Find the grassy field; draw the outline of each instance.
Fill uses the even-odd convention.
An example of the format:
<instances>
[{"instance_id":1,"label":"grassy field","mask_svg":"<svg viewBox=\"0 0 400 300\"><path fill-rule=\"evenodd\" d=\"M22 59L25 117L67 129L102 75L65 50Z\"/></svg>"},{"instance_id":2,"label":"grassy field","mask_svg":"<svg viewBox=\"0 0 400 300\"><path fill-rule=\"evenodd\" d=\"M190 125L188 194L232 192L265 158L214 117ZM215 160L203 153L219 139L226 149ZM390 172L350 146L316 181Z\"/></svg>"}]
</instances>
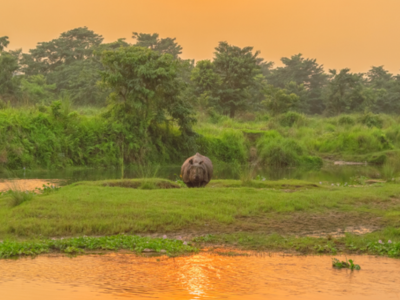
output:
<instances>
[{"instance_id":1,"label":"grassy field","mask_svg":"<svg viewBox=\"0 0 400 300\"><path fill-rule=\"evenodd\" d=\"M38 240L47 245L44 249L67 249L49 246L49 239L65 237L124 235L128 236L136 234L144 236L160 237L164 234L172 238L180 236L194 246L224 244L246 249L299 251L303 253L334 253L338 251L351 251L382 254L394 256L400 255L400 187L397 183L384 183L367 186L322 186L302 181L254 181L214 180L204 189L181 188L179 183L156 179L123 180L80 182L38 195L15 202L16 195L6 193L0 197L0 239L8 243L0 243L0 252L10 248L17 249L21 243L35 244ZM366 234L358 235L348 233L344 236L336 235L337 231L343 233L346 228L362 228ZM84 242L73 248L86 249ZM112 249L121 249L117 245Z\"/></svg>"}]
</instances>

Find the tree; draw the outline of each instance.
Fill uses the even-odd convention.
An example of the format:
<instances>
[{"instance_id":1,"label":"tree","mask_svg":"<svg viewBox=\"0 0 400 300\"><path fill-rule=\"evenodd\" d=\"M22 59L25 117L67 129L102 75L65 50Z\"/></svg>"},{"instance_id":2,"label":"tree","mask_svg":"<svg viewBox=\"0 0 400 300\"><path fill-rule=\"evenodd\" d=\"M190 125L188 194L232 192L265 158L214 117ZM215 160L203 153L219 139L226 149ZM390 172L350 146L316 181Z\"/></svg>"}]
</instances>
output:
<instances>
[{"instance_id":1,"label":"tree","mask_svg":"<svg viewBox=\"0 0 400 300\"><path fill-rule=\"evenodd\" d=\"M32 75L41 74L45 75L53 71L57 70L57 68L64 65L68 65L76 61L80 61L91 58L93 55L93 50L100 45L104 38L85 27L81 27L62 33L58 39L54 39L49 42L40 42L36 48L29 50L30 54L24 54L22 62L24 66L23 71L28 75Z\"/></svg>"},{"instance_id":2,"label":"tree","mask_svg":"<svg viewBox=\"0 0 400 300\"><path fill-rule=\"evenodd\" d=\"M191 83L191 87L190 92L194 97L199 109L206 109L210 107L214 107L214 108L219 106L219 101L218 92L220 88L222 80L220 76L216 72L214 64L209 60L202 60L204 61L199 61L193 69L190 77Z\"/></svg>"},{"instance_id":3,"label":"tree","mask_svg":"<svg viewBox=\"0 0 400 300\"><path fill-rule=\"evenodd\" d=\"M18 58L22 50L18 50L7 52L3 50L9 45L8 36L0 37L0 95L4 98L16 98L18 93L19 83L19 76L15 76L15 74L19 69Z\"/></svg>"},{"instance_id":4,"label":"tree","mask_svg":"<svg viewBox=\"0 0 400 300\"><path fill-rule=\"evenodd\" d=\"M299 100L299 96L293 93L289 93L286 89L277 88L270 84L265 91L266 99L262 103L266 108L269 111L274 115L281 114L286 112L296 105Z\"/></svg>"},{"instance_id":5,"label":"tree","mask_svg":"<svg viewBox=\"0 0 400 300\"><path fill-rule=\"evenodd\" d=\"M8 36L2 36L4 37L0 37L0 52L2 52L6 47L7 49L7 47L9 43L8 38L9 40Z\"/></svg>"},{"instance_id":6,"label":"tree","mask_svg":"<svg viewBox=\"0 0 400 300\"><path fill-rule=\"evenodd\" d=\"M122 124L125 131L123 135L131 139L128 149L123 150L125 156L131 149L136 160L143 160L149 148L156 143L150 142L160 138L158 128L162 123L167 127L172 123L176 122L184 136L191 135L191 125L194 121L193 114L189 105L183 101L180 95L182 88L182 83L177 79L179 64L172 55L159 53L146 48L134 46L121 48L115 51L103 51L101 60L105 68L101 73L103 84L113 89L114 93L109 97L112 104L110 112L114 121Z\"/></svg>"},{"instance_id":7,"label":"tree","mask_svg":"<svg viewBox=\"0 0 400 300\"><path fill-rule=\"evenodd\" d=\"M377 113L400 113L400 85L399 76L394 76L386 70L381 66L377 67L373 67L367 72L366 77L366 86L373 90L376 95L376 101L375 106L373 110Z\"/></svg>"},{"instance_id":8,"label":"tree","mask_svg":"<svg viewBox=\"0 0 400 300\"><path fill-rule=\"evenodd\" d=\"M339 73L335 70L329 70L332 76L332 79L329 84L329 92L327 106L328 113L336 114L360 111L371 110L376 100L376 95L371 88L365 87L363 83L363 74L350 73L350 69L344 68Z\"/></svg>"},{"instance_id":9,"label":"tree","mask_svg":"<svg viewBox=\"0 0 400 300\"><path fill-rule=\"evenodd\" d=\"M122 38L113 43L101 44L104 38L85 27L81 27L62 33L60 37L49 42L45 42L39 43L35 49L31 49L28 54L24 54L21 62L26 75L30 76L35 75L45 75L45 81L50 85L56 85L55 94L68 94L69 98L76 104L86 104L98 105L104 104L109 91L103 91L98 87L97 83L101 78L99 72L103 67L100 61L98 54L105 50L114 49L128 45Z\"/></svg>"},{"instance_id":10,"label":"tree","mask_svg":"<svg viewBox=\"0 0 400 300\"><path fill-rule=\"evenodd\" d=\"M206 92L211 91L215 93L221 84L222 81L220 76L216 72L215 65L209 60L198 61L195 68L192 71L191 76L191 80L195 85L195 91L196 95L200 95Z\"/></svg>"},{"instance_id":11,"label":"tree","mask_svg":"<svg viewBox=\"0 0 400 300\"><path fill-rule=\"evenodd\" d=\"M313 114L322 113L324 109L323 91L328 82L329 76L324 73L323 66L318 64L315 59L306 59L302 57L302 54L292 55L291 59L284 56L281 60L284 66L273 69L267 77L269 83L277 87L284 88L293 92L294 82L297 86L301 86L308 92L297 95L300 97L299 108L302 112ZM291 83L291 87L287 86Z\"/></svg>"},{"instance_id":12,"label":"tree","mask_svg":"<svg viewBox=\"0 0 400 300\"><path fill-rule=\"evenodd\" d=\"M175 42L176 38L166 38L160 39L158 33L150 34L133 32L132 38L136 39L136 46L145 47L163 54L167 53L172 55L176 60L182 52L182 47Z\"/></svg>"},{"instance_id":13,"label":"tree","mask_svg":"<svg viewBox=\"0 0 400 300\"><path fill-rule=\"evenodd\" d=\"M262 60L257 57L259 52L252 53L253 48L251 47L240 48L236 46L232 46L225 42L220 42L218 47L216 47L215 58L213 64L214 64L216 75L217 73L221 80L220 86L218 91L219 105L223 112L233 117L238 109L244 109L248 103L250 86L255 83L254 79L257 74L260 74L260 64Z\"/></svg>"},{"instance_id":14,"label":"tree","mask_svg":"<svg viewBox=\"0 0 400 300\"><path fill-rule=\"evenodd\" d=\"M46 82L46 78L42 75L33 75L26 78L21 79L21 90L23 94L24 98L25 98L29 101L37 102L41 101L45 102L49 100L53 97L53 92L56 88L55 84L49 86Z\"/></svg>"}]
</instances>

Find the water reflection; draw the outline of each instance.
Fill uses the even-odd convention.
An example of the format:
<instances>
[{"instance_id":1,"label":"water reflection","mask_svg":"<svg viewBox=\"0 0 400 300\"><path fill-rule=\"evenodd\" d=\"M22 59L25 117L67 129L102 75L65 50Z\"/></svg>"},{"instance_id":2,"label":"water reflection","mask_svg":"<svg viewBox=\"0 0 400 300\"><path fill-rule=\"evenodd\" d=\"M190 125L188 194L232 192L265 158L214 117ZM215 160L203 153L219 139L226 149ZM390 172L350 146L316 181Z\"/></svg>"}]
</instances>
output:
<instances>
[{"instance_id":1,"label":"water reflection","mask_svg":"<svg viewBox=\"0 0 400 300\"><path fill-rule=\"evenodd\" d=\"M207 253L201 253L193 256L173 258L161 257L139 257L129 254L86 255L75 258L42 256L34 259L0 260L0 299L99 299L103 300L114 299L278 299L400 299L400 260L352 255L353 260L362 266L362 271L338 270L331 268L331 256L288 256L284 257L280 255L224 256Z\"/></svg>"},{"instance_id":2,"label":"water reflection","mask_svg":"<svg viewBox=\"0 0 400 300\"><path fill-rule=\"evenodd\" d=\"M254 176L264 177L266 180L293 179L299 179L314 182L318 182L341 183L350 182L352 177L359 176L364 176L370 178L382 178L381 174L382 166L362 165L336 165L332 162L330 163L325 163L322 168L300 167L282 167L260 166L243 166L230 164L216 165L214 168L214 179L240 179L240 175L245 171L251 169ZM91 169L87 168L79 169L47 170L19 170L0 173L0 178L6 179L10 178L31 179L35 178L40 179L63 179L65 184L83 180L98 180L128 178L139 178L147 176L153 177L156 170L157 177L175 180L179 178L180 170L180 165L171 165L157 168L153 165L152 170L132 167L123 169L123 175L120 169L111 167L103 169Z\"/></svg>"}]
</instances>

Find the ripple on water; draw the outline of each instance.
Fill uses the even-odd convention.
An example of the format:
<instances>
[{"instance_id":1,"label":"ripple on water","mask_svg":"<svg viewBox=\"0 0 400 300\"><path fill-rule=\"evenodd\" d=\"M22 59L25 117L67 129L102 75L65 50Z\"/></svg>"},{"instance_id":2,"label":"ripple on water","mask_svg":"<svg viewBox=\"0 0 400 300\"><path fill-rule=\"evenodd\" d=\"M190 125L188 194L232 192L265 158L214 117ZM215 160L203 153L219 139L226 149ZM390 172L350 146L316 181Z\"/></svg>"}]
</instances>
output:
<instances>
[{"instance_id":1,"label":"ripple on water","mask_svg":"<svg viewBox=\"0 0 400 300\"><path fill-rule=\"evenodd\" d=\"M129 299L275 299L379 299L400 299L400 260L379 257L363 256L350 256L362 267L361 271L336 270L331 267L331 256L285 256L278 255L224 256L207 253L201 253L197 255L174 258L162 257L138 257L132 254L89 255L72 258L59 256L55 257L42 256L34 259L0 260L0 299L99 299L103 300L124 298Z\"/></svg>"}]
</instances>

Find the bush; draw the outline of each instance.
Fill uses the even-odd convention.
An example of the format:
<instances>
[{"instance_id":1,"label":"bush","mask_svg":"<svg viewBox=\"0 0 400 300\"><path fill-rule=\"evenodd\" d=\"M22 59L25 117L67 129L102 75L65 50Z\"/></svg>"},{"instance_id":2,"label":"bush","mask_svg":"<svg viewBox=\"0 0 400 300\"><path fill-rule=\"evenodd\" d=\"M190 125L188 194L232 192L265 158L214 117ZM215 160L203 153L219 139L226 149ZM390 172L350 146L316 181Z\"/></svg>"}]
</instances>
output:
<instances>
[{"instance_id":1,"label":"bush","mask_svg":"<svg viewBox=\"0 0 400 300\"><path fill-rule=\"evenodd\" d=\"M205 134L198 137L196 141L198 146L198 152L209 157L211 159L218 160L222 162L235 162L242 163L246 162L248 157L247 152L246 141L242 132L238 130L228 129L223 129L219 134L215 132L212 134Z\"/></svg>"},{"instance_id":2,"label":"bush","mask_svg":"<svg viewBox=\"0 0 400 300\"><path fill-rule=\"evenodd\" d=\"M262 163L270 165L283 166L292 166L304 164L311 164L322 165L322 158L304 155L306 151L304 147L294 140L282 138L280 135L273 131L267 133L264 137L259 140L257 144L257 148L259 157Z\"/></svg>"},{"instance_id":3,"label":"bush","mask_svg":"<svg viewBox=\"0 0 400 300\"><path fill-rule=\"evenodd\" d=\"M387 156L384 154L380 154L376 155L371 155L371 156L367 158L367 162L369 163L378 164L384 164L386 161L387 160Z\"/></svg>"},{"instance_id":4,"label":"bush","mask_svg":"<svg viewBox=\"0 0 400 300\"><path fill-rule=\"evenodd\" d=\"M360 123L361 123L368 126L369 127L373 127L382 128L383 120L379 115L374 114L370 113L366 113L359 118Z\"/></svg>"},{"instance_id":5,"label":"bush","mask_svg":"<svg viewBox=\"0 0 400 300\"><path fill-rule=\"evenodd\" d=\"M259 113L257 114L256 115L256 121L261 122L265 122L269 121L270 118L269 117L267 114Z\"/></svg>"},{"instance_id":6,"label":"bush","mask_svg":"<svg viewBox=\"0 0 400 300\"><path fill-rule=\"evenodd\" d=\"M353 117L352 117L348 115L344 115L339 118L338 123L340 125L354 125L356 123Z\"/></svg>"},{"instance_id":7,"label":"bush","mask_svg":"<svg viewBox=\"0 0 400 300\"><path fill-rule=\"evenodd\" d=\"M304 116L300 114L295 112L290 111L280 116L279 121L282 126L288 127L292 127L294 124L304 120Z\"/></svg>"},{"instance_id":8,"label":"bush","mask_svg":"<svg viewBox=\"0 0 400 300\"><path fill-rule=\"evenodd\" d=\"M325 153L336 153L334 152L357 154L364 154L386 150L391 150L393 146L388 139L382 130L375 128L367 131L361 127L353 127L350 129L338 132L338 131L327 133L319 137L315 143L315 150Z\"/></svg>"}]
</instances>

